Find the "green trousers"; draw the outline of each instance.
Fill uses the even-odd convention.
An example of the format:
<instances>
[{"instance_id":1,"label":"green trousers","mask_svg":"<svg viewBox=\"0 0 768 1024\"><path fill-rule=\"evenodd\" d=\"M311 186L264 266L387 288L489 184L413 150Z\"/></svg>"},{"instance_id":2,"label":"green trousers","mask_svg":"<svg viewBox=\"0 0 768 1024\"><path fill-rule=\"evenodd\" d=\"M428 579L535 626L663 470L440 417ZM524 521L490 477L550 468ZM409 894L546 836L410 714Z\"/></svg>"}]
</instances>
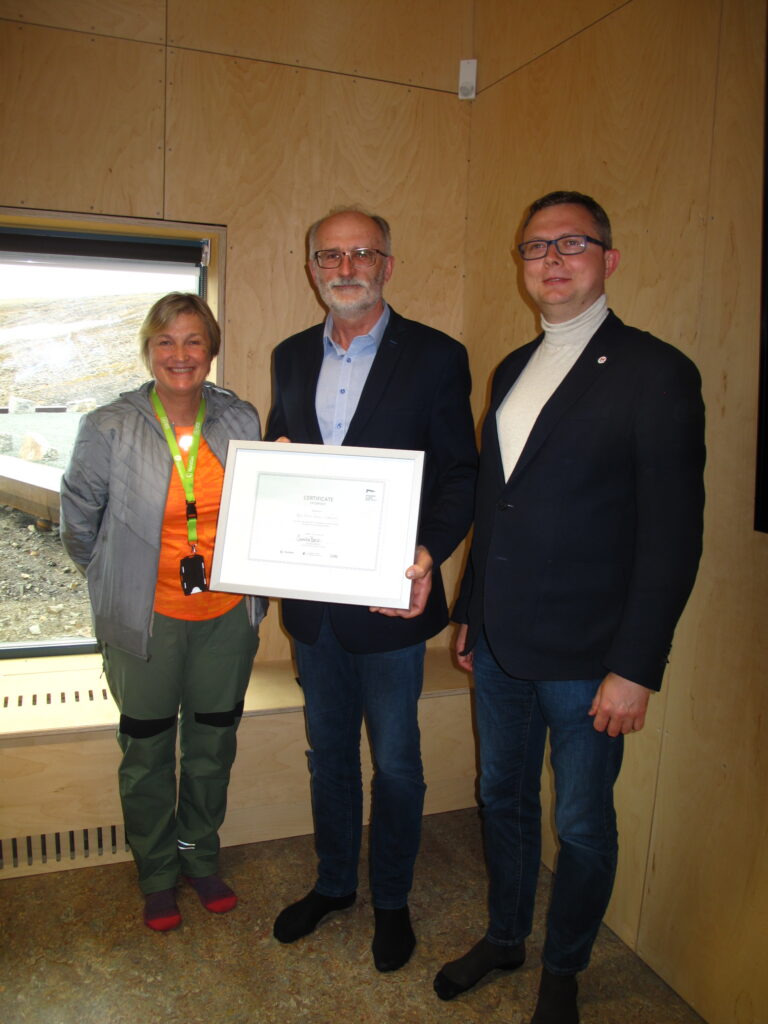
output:
<instances>
[{"instance_id":1,"label":"green trousers","mask_svg":"<svg viewBox=\"0 0 768 1024\"><path fill-rule=\"evenodd\" d=\"M126 835L138 868L140 888L146 894L174 887L180 874L201 878L218 872L219 828L224 820L230 771L236 754L236 736L254 656L258 647L258 636L249 623L244 600L233 609L214 619L196 622L154 614L148 661L103 644L104 665L109 687L121 713L117 738L123 754L118 774ZM177 788L176 737L179 733L179 776Z\"/></svg>"}]
</instances>

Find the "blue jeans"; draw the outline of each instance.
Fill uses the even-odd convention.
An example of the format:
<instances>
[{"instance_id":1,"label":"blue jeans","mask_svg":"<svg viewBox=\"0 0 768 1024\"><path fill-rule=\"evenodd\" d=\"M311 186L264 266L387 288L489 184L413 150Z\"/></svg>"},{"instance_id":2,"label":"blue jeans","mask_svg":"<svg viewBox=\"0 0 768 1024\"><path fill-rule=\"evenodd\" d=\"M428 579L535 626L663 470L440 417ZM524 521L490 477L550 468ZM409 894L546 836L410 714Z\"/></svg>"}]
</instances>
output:
<instances>
[{"instance_id":1,"label":"blue jeans","mask_svg":"<svg viewBox=\"0 0 768 1024\"><path fill-rule=\"evenodd\" d=\"M374 907L394 910L407 904L420 837L425 788L421 758L417 708L423 680L424 643L387 653L353 654L341 647L325 615L317 641L310 645L295 641L295 655L304 696L308 736L311 748L308 752L318 865L317 891L328 896L342 896L355 892L361 840L363 800L360 754L362 721L366 722L374 767L370 837L370 883Z\"/></svg>"},{"instance_id":2,"label":"blue jeans","mask_svg":"<svg viewBox=\"0 0 768 1024\"><path fill-rule=\"evenodd\" d=\"M555 778L555 821L560 846L547 923L543 963L554 974L573 974L586 968L594 941L611 895L619 850L612 790L621 766L624 739L595 731L588 710L601 679L561 681L523 680L509 676L497 663L482 635L474 650L474 673L481 765L480 791L489 882L489 941L504 945L521 942L531 931L541 848L540 782L546 734L550 730L551 759Z\"/></svg>"}]
</instances>

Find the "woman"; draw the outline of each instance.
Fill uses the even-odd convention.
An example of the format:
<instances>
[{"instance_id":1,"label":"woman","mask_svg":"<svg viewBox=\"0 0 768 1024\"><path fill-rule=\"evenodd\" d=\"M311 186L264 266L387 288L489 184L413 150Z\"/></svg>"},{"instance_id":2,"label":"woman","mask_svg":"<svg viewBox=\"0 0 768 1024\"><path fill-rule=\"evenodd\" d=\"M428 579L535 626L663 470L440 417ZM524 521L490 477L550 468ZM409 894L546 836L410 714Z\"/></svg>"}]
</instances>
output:
<instances>
[{"instance_id":1,"label":"woman","mask_svg":"<svg viewBox=\"0 0 768 1024\"><path fill-rule=\"evenodd\" d=\"M236 732L258 640L258 624L266 609L264 600L207 590L223 479L223 467L230 438L259 440L261 423L253 406L205 380L220 346L220 330L207 304L195 294L171 293L153 304L140 330L141 354L154 380L83 417L69 466L62 480L61 539L69 555L87 577L95 627L109 685L120 712L118 739L123 755L118 774L126 831L145 898L144 921L154 931L167 931L182 923L174 892L180 874L192 885L206 909L219 914L235 908L237 896L218 876L218 830L224 818L228 780L236 749ZM177 794L175 745L179 724L180 776Z\"/></svg>"}]
</instances>

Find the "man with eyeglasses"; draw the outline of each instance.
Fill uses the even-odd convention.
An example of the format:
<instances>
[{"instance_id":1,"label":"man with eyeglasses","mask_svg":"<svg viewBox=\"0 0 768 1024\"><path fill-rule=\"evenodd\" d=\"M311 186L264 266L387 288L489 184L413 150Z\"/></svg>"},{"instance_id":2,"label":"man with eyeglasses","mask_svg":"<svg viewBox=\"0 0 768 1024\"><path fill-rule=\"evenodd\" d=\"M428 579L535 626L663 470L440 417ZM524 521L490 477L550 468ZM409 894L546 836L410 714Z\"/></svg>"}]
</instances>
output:
<instances>
[{"instance_id":1,"label":"man with eyeglasses","mask_svg":"<svg viewBox=\"0 0 768 1024\"><path fill-rule=\"evenodd\" d=\"M351 906L356 897L363 803L360 763L361 725L366 722L374 767L370 837L370 883L374 914L373 960L378 971L396 971L409 960L416 942L407 904L419 842L424 792L417 710L422 684L425 641L446 626L449 616L439 567L465 535L471 522L477 455L469 399L470 379L465 348L443 333L400 316L384 302L383 289L394 271L389 226L383 218L345 209L321 219L309 229L309 271L328 314L324 322L282 342L274 352L274 399L265 436L271 440L425 451L425 460L418 542L413 565L402 569L412 583L410 607L404 611L295 600L282 601L283 623L291 636L305 701L318 870L315 886L305 897L281 911L273 926L276 939L289 944L312 932L325 915Z\"/></svg>"},{"instance_id":2,"label":"man with eyeglasses","mask_svg":"<svg viewBox=\"0 0 768 1024\"><path fill-rule=\"evenodd\" d=\"M605 284L620 262L606 213L592 198L577 192L553 192L531 204L519 249L526 289L541 313L543 333L505 358L494 375L489 413L484 423L472 548L454 617L461 624L455 641L459 663L474 675L481 770L480 787L489 888L489 923L485 936L463 957L445 964L433 982L439 998L449 1000L466 991L492 971L520 968L531 928L541 849L540 779L546 734L549 730L559 854L549 910L538 999L531 1024L578 1024L576 973L584 970L611 894L617 859L617 834L612 790L621 765L623 736L643 728L650 694L660 687L673 632L694 582L701 550L703 502L704 414L698 370L682 352L646 333L624 325L606 305Z\"/></svg>"}]
</instances>

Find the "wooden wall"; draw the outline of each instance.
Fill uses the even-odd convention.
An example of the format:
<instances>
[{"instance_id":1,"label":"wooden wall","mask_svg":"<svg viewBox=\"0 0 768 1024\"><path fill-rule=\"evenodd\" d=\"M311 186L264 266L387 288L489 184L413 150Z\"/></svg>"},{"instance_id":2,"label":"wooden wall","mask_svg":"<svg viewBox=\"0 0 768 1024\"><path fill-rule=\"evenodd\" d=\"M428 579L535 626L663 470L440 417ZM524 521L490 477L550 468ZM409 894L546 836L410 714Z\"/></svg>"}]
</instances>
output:
<instances>
[{"instance_id":1,"label":"wooden wall","mask_svg":"<svg viewBox=\"0 0 768 1024\"><path fill-rule=\"evenodd\" d=\"M310 0L221 0L214 7L200 0L0 0L0 204L13 208L223 224L228 234L223 381L268 409L270 352L276 341L322 316L303 271L305 226L335 204L357 201L391 218L398 264L388 294L396 309L462 337L471 352L478 415L485 404L488 375L501 357L536 331L510 251L525 205L552 187L572 187L596 194L612 215L623 264L610 284L609 301L626 320L653 331L690 353L701 367L709 412L706 550L696 590L679 629L663 694L654 699L647 730L631 740L620 786L622 855L610 925L713 1024L766 1024L768 985L762 963L768 913L768 772L762 699L768 613L768 537L752 532L760 267L762 116L765 22L764 0L581 0L419 0L336 0L333 15ZM459 58L479 58L479 96L472 105L455 99ZM271 615L261 657L284 658L288 648Z\"/></svg>"},{"instance_id":2,"label":"wooden wall","mask_svg":"<svg viewBox=\"0 0 768 1024\"><path fill-rule=\"evenodd\" d=\"M483 91L591 26L607 15L625 5L629 0L569 0L548 4L539 4L525 0L474 0L474 24L475 56L479 57L478 72L478 90Z\"/></svg>"},{"instance_id":3,"label":"wooden wall","mask_svg":"<svg viewBox=\"0 0 768 1024\"><path fill-rule=\"evenodd\" d=\"M361 6L354 0L335 0L333 13L306 0L252 3L223 0L213 8L203 0L31 0L23 5L0 0L0 135L0 206L226 225L228 249L224 312L225 346L219 377L267 414L270 400L270 354L276 342L323 317L304 272L306 227L333 207L351 203L374 209L390 219L397 265L387 294L395 309L463 337L463 266L471 104L457 101L458 63L471 43L471 0L387 0ZM288 657L288 645L274 611L265 624L260 658ZM451 587L461 566L457 555L445 574Z\"/></svg>"},{"instance_id":4,"label":"wooden wall","mask_svg":"<svg viewBox=\"0 0 768 1024\"><path fill-rule=\"evenodd\" d=\"M519 273L510 252L526 204L552 188L575 188L597 196L611 215L623 265L609 283L609 302L625 320L652 331L692 355L702 372L709 418L705 552L697 585L678 631L663 692L653 700L647 729L630 740L619 788L621 847L619 878L607 922L712 1024L763 1024L768 1018L768 978L764 966L768 931L768 747L763 707L768 634L768 536L753 532L753 514L759 319L765 6L762 0L642 0L556 4L557 18L534 2L511 5L478 0L476 22L481 88L472 113L467 265L484 271L467 277L465 317L475 376L481 382L504 354L535 334L534 314L522 300ZM486 396L478 389L475 398L479 413Z\"/></svg>"}]
</instances>

